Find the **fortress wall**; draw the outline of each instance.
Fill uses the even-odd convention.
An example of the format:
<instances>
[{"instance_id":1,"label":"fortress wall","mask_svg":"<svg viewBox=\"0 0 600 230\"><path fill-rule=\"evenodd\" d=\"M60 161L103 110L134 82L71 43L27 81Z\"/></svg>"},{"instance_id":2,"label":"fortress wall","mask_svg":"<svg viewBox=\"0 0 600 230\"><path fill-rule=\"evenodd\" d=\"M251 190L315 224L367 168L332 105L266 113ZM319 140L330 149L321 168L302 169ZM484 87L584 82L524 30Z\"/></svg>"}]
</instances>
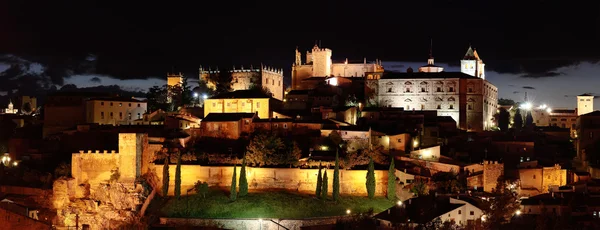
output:
<instances>
[{"instance_id":1,"label":"fortress wall","mask_svg":"<svg viewBox=\"0 0 600 230\"><path fill-rule=\"evenodd\" d=\"M318 169L278 168L260 168L246 167L249 190L270 189L282 189L303 192L313 195L316 189L316 184ZM224 187L230 187L232 177L233 167L229 166L210 166L188 165L181 165L182 179L182 193L192 188L197 181L209 182L209 186ZM345 194L366 195L366 170L340 170L340 193ZM376 186L376 195L385 195L387 187L387 170L375 170ZM169 195L173 195L175 176L175 165L170 165L169 170L170 180L169 191ZM327 169L328 179L328 191L332 193L333 177L334 169ZM162 173L163 165L154 165L152 170L162 181ZM238 165L237 170L238 184L239 182L240 168Z\"/></svg>"}]
</instances>

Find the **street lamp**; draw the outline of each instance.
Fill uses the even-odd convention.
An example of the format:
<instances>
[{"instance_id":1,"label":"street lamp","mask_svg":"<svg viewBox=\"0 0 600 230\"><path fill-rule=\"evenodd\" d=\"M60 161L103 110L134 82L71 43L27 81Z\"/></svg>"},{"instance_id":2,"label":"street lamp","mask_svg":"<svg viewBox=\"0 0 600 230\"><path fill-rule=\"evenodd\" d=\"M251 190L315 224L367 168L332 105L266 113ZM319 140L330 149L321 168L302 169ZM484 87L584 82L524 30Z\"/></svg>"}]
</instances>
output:
<instances>
[{"instance_id":1,"label":"street lamp","mask_svg":"<svg viewBox=\"0 0 600 230\"><path fill-rule=\"evenodd\" d=\"M9 166L9 164L11 160L11 159L8 153L5 153L3 157L2 156L1 161L5 166Z\"/></svg>"},{"instance_id":2,"label":"street lamp","mask_svg":"<svg viewBox=\"0 0 600 230\"><path fill-rule=\"evenodd\" d=\"M205 101L208 97L208 95L207 94L203 94L202 97Z\"/></svg>"}]
</instances>

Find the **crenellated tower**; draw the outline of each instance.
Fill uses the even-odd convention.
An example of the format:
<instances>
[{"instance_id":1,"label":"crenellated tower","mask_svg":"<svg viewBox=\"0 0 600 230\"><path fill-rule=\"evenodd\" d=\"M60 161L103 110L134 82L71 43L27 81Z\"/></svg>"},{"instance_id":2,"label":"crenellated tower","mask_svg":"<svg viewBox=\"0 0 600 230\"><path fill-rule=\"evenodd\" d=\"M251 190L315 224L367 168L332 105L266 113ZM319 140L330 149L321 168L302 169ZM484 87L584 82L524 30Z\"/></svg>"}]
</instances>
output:
<instances>
[{"instance_id":1,"label":"crenellated tower","mask_svg":"<svg viewBox=\"0 0 600 230\"><path fill-rule=\"evenodd\" d=\"M326 77L331 75L332 63L331 56L332 58L332 50L327 48L321 48L317 45L315 45L312 50L313 70L313 76L322 77Z\"/></svg>"}]
</instances>

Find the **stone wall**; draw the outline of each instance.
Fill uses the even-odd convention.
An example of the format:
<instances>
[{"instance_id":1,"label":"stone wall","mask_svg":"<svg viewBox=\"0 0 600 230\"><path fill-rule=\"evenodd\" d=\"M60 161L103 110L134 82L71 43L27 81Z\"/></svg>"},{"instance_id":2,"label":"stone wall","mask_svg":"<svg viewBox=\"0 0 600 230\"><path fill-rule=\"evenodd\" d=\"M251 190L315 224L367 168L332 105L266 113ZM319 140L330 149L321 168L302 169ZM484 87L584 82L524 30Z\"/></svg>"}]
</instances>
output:
<instances>
[{"instance_id":1,"label":"stone wall","mask_svg":"<svg viewBox=\"0 0 600 230\"><path fill-rule=\"evenodd\" d=\"M483 170L483 183L484 191L487 192L492 192L496 187L498 178L504 174L504 165L503 163L499 163L496 161L484 161Z\"/></svg>"},{"instance_id":2,"label":"stone wall","mask_svg":"<svg viewBox=\"0 0 600 230\"><path fill-rule=\"evenodd\" d=\"M542 193L548 193L551 186L564 186L567 182L567 174L566 169L562 169L558 164L553 167L549 167L528 169L519 169L519 177L521 185L521 189L526 190L533 190L537 192L529 192L535 195Z\"/></svg>"},{"instance_id":3,"label":"stone wall","mask_svg":"<svg viewBox=\"0 0 600 230\"><path fill-rule=\"evenodd\" d=\"M335 217L318 218L302 219L196 219L174 218L160 218L160 224L170 226L203 226L219 224L225 229L237 229L241 230L248 229L277 230L286 228L292 230L298 230L302 227L311 226L335 224L338 219L342 219L345 217L339 216Z\"/></svg>"},{"instance_id":4,"label":"stone wall","mask_svg":"<svg viewBox=\"0 0 600 230\"><path fill-rule=\"evenodd\" d=\"M30 218L26 216L15 213L2 208L0 208L0 229L26 229L47 230L54 229L52 226L41 221Z\"/></svg>"},{"instance_id":5,"label":"stone wall","mask_svg":"<svg viewBox=\"0 0 600 230\"><path fill-rule=\"evenodd\" d=\"M470 189L478 189L484 187L483 178L483 174L476 174L478 175L474 175L467 177L467 187Z\"/></svg>"},{"instance_id":6,"label":"stone wall","mask_svg":"<svg viewBox=\"0 0 600 230\"><path fill-rule=\"evenodd\" d=\"M279 168L259 168L247 167L247 177L250 190L271 189L282 189L309 193L313 193L316 189L316 180L319 169ZM233 167L229 166L210 166L188 165L182 165L181 169L182 175L182 180L181 191L186 191L192 188L197 181L209 182L209 186L224 187L229 187L231 182ZM366 194L366 170L340 170L340 193L361 195ZM376 186L376 195L384 195L387 187L387 170L375 170ZM169 196L174 193L175 165L170 165L169 171L170 177ZM154 165L152 171L161 181L163 165ZM332 191L333 179L333 169L327 169L329 181L329 187L328 191ZM238 165L237 170L238 181L241 169Z\"/></svg>"}]
</instances>

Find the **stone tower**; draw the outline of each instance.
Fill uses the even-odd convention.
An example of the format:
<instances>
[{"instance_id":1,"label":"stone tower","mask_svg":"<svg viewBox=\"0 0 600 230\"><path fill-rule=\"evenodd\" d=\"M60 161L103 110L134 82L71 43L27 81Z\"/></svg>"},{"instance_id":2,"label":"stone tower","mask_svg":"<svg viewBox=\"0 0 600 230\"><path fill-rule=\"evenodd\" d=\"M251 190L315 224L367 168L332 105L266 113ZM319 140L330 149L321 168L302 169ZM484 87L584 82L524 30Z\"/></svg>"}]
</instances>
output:
<instances>
[{"instance_id":1,"label":"stone tower","mask_svg":"<svg viewBox=\"0 0 600 230\"><path fill-rule=\"evenodd\" d=\"M177 86L182 86L183 82L183 77L182 73L177 74L171 73L167 73L167 84L169 87L169 88ZM172 102L170 101L172 100L170 95L173 93L169 92L168 91L167 100L168 102ZM168 89L169 91L171 90L169 89Z\"/></svg>"},{"instance_id":2,"label":"stone tower","mask_svg":"<svg viewBox=\"0 0 600 230\"><path fill-rule=\"evenodd\" d=\"M594 111L593 109L594 97L593 95L587 94L577 95L577 115L580 116Z\"/></svg>"},{"instance_id":3,"label":"stone tower","mask_svg":"<svg viewBox=\"0 0 600 230\"><path fill-rule=\"evenodd\" d=\"M332 58L332 50L330 49L325 48L321 48L320 49L318 45L315 45L312 50L313 69L313 73L312 75L316 77L326 77L331 75L332 63L331 56Z\"/></svg>"},{"instance_id":4,"label":"stone tower","mask_svg":"<svg viewBox=\"0 0 600 230\"><path fill-rule=\"evenodd\" d=\"M302 64L301 61L301 54L298 49L298 47L296 47L295 54L295 65L298 66Z\"/></svg>"},{"instance_id":5,"label":"stone tower","mask_svg":"<svg viewBox=\"0 0 600 230\"><path fill-rule=\"evenodd\" d=\"M470 46L469 47L465 55L461 61L461 72L469 75L478 77L484 79L485 79L485 65L481 59L480 58L477 52Z\"/></svg>"}]
</instances>

